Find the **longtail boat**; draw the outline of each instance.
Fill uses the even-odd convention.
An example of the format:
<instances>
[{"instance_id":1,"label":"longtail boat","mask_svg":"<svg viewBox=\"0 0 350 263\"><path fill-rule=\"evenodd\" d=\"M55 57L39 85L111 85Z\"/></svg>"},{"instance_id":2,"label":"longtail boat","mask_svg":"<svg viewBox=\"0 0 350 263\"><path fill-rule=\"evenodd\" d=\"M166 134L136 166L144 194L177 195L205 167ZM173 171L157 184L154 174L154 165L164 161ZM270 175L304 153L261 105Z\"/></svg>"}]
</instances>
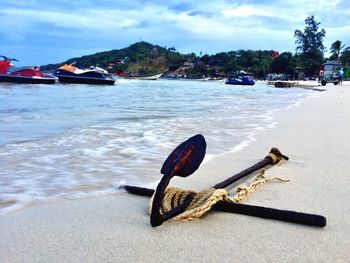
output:
<instances>
[{"instance_id":1,"label":"longtail boat","mask_svg":"<svg viewBox=\"0 0 350 263\"><path fill-rule=\"evenodd\" d=\"M150 80L156 80L160 78L163 74L164 73L154 74L138 75L130 74L122 72L117 72L119 73L115 73L115 76L126 79L133 79Z\"/></svg>"}]
</instances>

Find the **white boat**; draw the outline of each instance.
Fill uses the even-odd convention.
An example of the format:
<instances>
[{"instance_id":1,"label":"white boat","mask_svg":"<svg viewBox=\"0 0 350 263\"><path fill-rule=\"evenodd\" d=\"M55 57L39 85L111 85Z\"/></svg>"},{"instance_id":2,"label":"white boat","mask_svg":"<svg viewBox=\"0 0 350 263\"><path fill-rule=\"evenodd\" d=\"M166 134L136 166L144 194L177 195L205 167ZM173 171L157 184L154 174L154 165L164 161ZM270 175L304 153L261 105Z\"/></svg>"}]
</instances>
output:
<instances>
[{"instance_id":1,"label":"white boat","mask_svg":"<svg viewBox=\"0 0 350 263\"><path fill-rule=\"evenodd\" d=\"M156 80L162 76L163 74L163 73L148 75L135 75L124 73L120 72L122 73L116 73L115 76L126 79L132 79L149 80Z\"/></svg>"}]
</instances>

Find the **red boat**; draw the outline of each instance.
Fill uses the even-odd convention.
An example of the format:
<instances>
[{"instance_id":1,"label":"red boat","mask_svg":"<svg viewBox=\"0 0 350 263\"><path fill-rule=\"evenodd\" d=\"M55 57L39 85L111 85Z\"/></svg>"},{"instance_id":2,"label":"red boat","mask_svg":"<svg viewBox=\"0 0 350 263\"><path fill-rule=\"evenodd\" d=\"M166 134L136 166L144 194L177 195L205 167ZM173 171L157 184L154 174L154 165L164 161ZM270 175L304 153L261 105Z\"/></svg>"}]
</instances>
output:
<instances>
[{"instance_id":1,"label":"red boat","mask_svg":"<svg viewBox=\"0 0 350 263\"><path fill-rule=\"evenodd\" d=\"M52 76L53 75L46 74L40 71L40 67L35 66L25 67L21 67L19 68L13 67L12 61L18 61L17 59L9 58L4 56L0 56L0 57L4 59L0 61L0 82L22 83L35 84L54 84L56 81L56 77Z\"/></svg>"}]
</instances>

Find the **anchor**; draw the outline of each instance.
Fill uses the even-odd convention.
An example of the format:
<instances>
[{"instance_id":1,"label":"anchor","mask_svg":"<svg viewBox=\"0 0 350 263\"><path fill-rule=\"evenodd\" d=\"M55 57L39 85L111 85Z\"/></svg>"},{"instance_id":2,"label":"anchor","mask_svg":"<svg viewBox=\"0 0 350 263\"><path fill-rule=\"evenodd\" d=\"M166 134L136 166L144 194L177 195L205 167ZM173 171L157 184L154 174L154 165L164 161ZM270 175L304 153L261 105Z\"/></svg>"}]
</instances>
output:
<instances>
[{"instance_id":1,"label":"anchor","mask_svg":"<svg viewBox=\"0 0 350 263\"><path fill-rule=\"evenodd\" d=\"M281 153L277 148L272 148L267 156L261 161L204 191L198 193L194 191L186 191L176 188L168 187L170 181L174 176L187 177L196 171L202 162L204 158L206 150L206 142L203 135L197 134L182 143L173 150L162 165L161 172L163 176L157 186L156 190L136 186L126 185L120 186L129 193L138 195L152 197L150 212L150 224L154 227L159 226L166 221L170 219L176 219L184 221L189 221L202 216L210 210L241 214L293 223L319 227L326 227L326 217L319 215L287 210L283 210L253 205L241 204L231 197L224 188L245 177L269 165L275 165L282 160L288 160L289 158ZM252 187L266 182L271 179L265 179L256 184L252 183Z\"/></svg>"}]
</instances>

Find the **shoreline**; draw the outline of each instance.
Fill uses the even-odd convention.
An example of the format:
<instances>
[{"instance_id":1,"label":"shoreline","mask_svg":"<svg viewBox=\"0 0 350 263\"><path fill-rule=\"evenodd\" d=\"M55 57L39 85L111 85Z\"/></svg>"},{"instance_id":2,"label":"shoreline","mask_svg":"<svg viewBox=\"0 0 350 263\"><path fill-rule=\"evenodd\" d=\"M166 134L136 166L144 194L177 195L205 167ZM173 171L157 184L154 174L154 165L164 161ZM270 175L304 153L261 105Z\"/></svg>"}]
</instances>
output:
<instances>
[{"instance_id":1,"label":"shoreline","mask_svg":"<svg viewBox=\"0 0 350 263\"><path fill-rule=\"evenodd\" d=\"M342 86L329 87L327 91L311 96L290 108L272 113L277 123L275 127L256 131L255 140L239 151L217 156L202 164L194 174L187 178L174 178L170 183L183 188L202 190L242 170L260 160L267 154L271 147L277 147L291 159L281 166L267 169L266 176L278 176L289 179L288 183L271 182L265 185L249 196L243 203L324 215L327 219L328 225L323 229L234 214L211 212L199 221L185 223L179 222L167 222L157 228L151 228L147 214L148 198L133 196L124 192L111 196L62 201L24 208L0 217L0 228L2 237L0 241L0 258L5 262L57 262L108 261L112 262L137 261L177 262L185 260L192 262L213 262L224 261L257 262L346 262L350 255L348 248L350 244L350 219L348 202L350 195L346 188L348 182L347 167L347 150L350 146L348 113L350 105L350 82Z\"/></svg>"},{"instance_id":2,"label":"shoreline","mask_svg":"<svg viewBox=\"0 0 350 263\"><path fill-rule=\"evenodd\" d=\"M172 149L170 146L155 158L155 152L163 149L169 144L175 145L195 133L203 133L208 141L208 151L205 162L218 155L238 151L247 146L255 140L255 134L262 130L275 126L275 122L272 117L273 112L292 106L296 101L314 95L312 91L284 90L258 85L253 89L244 87L228 87L223 84L210 86L209 91L218 88L222 98L231 97L226 103L232 106L216 102L219 106L219 113L213 113L209 110L200 111L204 116L200 123L193 119L191 125L185 119L186 132L175 134L165 140L161 133L157 134L160 129L148 130L141 129L141 141L137 142L139 139L137 133L131 133L137 143L125 144L128 141L118 137L118 131L116 123L108 121L82 127L75 127L54 136L44 139L27 143L9 144L1 149L0 155L4 155L3 163L4 167L2 174L6 176L13 174L13 181L10 177L7 185L0 185L0 189L4 191L0 198L0 214L6 214L11 211L42 203L54 202L60 199L80 199L84 197L110 195L115 193L119 182L131 184L140 183L154 188L158 181L159 169L163 160ZM143 166L150 167L147 178L143 176ZM223 120L210 125L214 115ZM81 142L80 138L87 140L86 147ZM149 153L154 156L148 162L147 158ZM85 185L84 180L88 180L91 187ZM94 134L98 137L95 142L94 136L88 136ZM146 147L151 143L150 152ZM266 98L259 100L260 94ZM221 107L227 109L220 112ZM104 185L98 186L102 180ZM121 148L124 144L127 149ZM75 187L73 182L77 180ZM193 88L200 88L201 85ZM79 151L81 155L75 153Z\"/></svg>"}]
</instances>

